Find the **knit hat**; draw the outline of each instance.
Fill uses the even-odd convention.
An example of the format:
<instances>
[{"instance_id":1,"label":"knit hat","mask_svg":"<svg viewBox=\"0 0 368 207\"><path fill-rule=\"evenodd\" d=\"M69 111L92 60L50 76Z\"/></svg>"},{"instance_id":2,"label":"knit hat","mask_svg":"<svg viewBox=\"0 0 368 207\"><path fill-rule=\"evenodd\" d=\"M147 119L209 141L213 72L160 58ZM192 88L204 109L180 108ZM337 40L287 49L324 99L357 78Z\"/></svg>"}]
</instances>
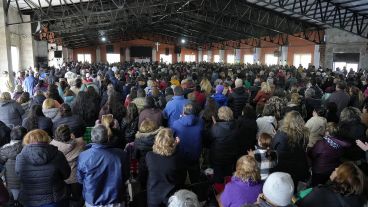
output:
<instances>
[{"instance_id":1,"label":"knit hat","mask_svg":"<svg viewBox=\"0 0 368 207\"><path fill-rule=\"evenodd\" d=\"M216 88L216 92L218 93L222 93L224 89L224 86L222 85L217 85Z\"/></svg>"},{"instance_id":2,"label":"knit hat","mask_svg":"<svg viewBox=\"0 0 368 207\"><path fill-rule=\"evenodd\" d=\"M275 172L268 176L263 186L263 193L266 198L272 203L278 206L286 206L290 204L291 202L294 191L294 186L293 181L291 177L288 173L279 172Z\"/></svg>"}]
</instances>

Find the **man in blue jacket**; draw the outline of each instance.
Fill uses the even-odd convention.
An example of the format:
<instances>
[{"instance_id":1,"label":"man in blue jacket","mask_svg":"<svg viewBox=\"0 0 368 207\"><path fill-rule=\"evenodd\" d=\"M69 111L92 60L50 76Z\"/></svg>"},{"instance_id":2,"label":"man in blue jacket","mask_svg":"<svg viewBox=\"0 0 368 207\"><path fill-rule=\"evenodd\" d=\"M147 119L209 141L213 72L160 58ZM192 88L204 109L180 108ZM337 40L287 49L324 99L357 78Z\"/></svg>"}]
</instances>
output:
<instances>
[{"instance_id":1,"label":"man in blue jacket","mask_svg":"<svg viewBox=\"0 0 368 207\"><path fill-rule=\"evenodd\" d=\"M184 185L186 178L188 172L189 177L192 184L198 182L199 182L200 170L199 163L199 159L201 154L202 148L202 135L204 127L204 121L195 114L196 110L194 105L191 103L187 103L184 107L182 116L177 120L173 122L172 128L174 132L175 136L179 137L180 141L177 150L178 156L180 161L179 170L178 180L180 185Z\"/></svg>"},{"instance_id":2,"label":"man in blue jacket","mask_svg":"<svg viewBox=\"0 0 368 207\"><path fill-rule=\"evenodd\" d=\"M125 182L127 179L129 170L128 163L126 159L127 157L124 151L120 149L111 147L108 144L108 130L102 125L97 125L92 130L91 135L91 139L93 143L88 150L82 152L79 156L77 171L78 182L83 185L83 196L86 203L86 207L99 206L123 206L124 196Z\"/></svg>"},{"instance_id":3,"label":"man in blue jacket","mask_svg":"<svg viewBox=\"0 0 368 207\"><path fill-rule=\"evenodd\" d=\"M182 87L178 86L177 85L174 89L174 95L171 101L168 102L164 110L163 111L163 115L167 120L168 118L168 126L171 128L175 120L179 119L181 114L183 110L184 105L188 103L189 101L183 97L183 91Z\"/></svg>"},{"instance_id":4,"label":"man in blue jacket","mask_svg":"<svg viewBox=\"0 0 368 207\"><path fill-rule=\"evenodd\" d=\"M24 84L25 93L26 92L28 92L31 98L32 96L33 98L33 90L37 83L38 82L34 76L33 72L30 72L28 77L26 77L23 84Z\"/></svg>"}]
</instances>

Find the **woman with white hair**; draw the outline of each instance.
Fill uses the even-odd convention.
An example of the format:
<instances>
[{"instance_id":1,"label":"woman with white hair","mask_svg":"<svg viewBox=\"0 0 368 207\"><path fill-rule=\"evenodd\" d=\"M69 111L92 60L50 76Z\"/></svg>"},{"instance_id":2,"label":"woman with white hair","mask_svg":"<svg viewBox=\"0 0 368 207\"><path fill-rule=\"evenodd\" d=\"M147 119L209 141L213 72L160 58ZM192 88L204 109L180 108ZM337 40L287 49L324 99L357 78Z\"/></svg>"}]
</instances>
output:
<instances>
[{"instance_id":1,"label":"woman with white hair","mask_svg":"<svg viewBox=\"0 0 368 207\"><path fill-rule=\"evenodd\" d=\"M173 131L169 128L164 128L156 135L155 140L153 147L153 151L146 154L146 162L148 170L147 193L147 201L149 207L157 207L162 205L166 206L169 198L172 193L176 190L177 172L177 166L178 162L175 153L177 144L179 143L179 138L175 139L173 136Z\"/></svg>"}]
</instances>

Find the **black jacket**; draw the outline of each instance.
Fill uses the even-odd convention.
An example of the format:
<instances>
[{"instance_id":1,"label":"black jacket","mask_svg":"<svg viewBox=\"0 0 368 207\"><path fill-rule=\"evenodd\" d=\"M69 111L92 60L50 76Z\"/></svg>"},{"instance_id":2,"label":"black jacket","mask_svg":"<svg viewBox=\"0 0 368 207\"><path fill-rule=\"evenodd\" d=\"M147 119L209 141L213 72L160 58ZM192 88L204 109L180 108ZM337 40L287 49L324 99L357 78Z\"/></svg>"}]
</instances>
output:
<instances>
[{"instance_id":1,"label":"black jacket","mask_svg":"<svg viewBox=\"0 0 368 207\"><path fill-rule=\"evenodd\" d=\"M53 136L52 132L53 124L51 119L47 117L41 116L39 116L38 119L38 124L37 129L41 129L45 131L51 136ZM29 129L28 125L28 121L30 121L28 117L24 119L21 125L29 131L33 129Z\"/></svg>"},{"instance_id":2,"label":"black jacket","mask_svg":"<svg viewBox=\"0 0 368 207\"><path fill-rule=\"evenodd\" d=\"M299 207L324 207L328 206L339 207L347 207L345 206L354 207L360 207L364 206L364 202L362 198L362 197L354 195L346 196L333 191L330 187L326 186L318 186L320 187L315 187L307 196L297 202L296 205Z\"/></svg>"},{"instance_id":3,"label":"black jacket","mask_svg":"<svg viewBox=\"0 0 368 207\"><path fill-rule=\"evenodd\" d=\"M239 132L241 136L240 137L240 144L241 154L247 154L247 151L251 149L255 149L255 145L257 144L257 136L258 128L257 124L256 119L247 118L242 116L243 117L239 117L237 124L240 131Z\"/></svg>"},{"instance_id":4,"label":"black jacket","mask_svg":"<svg viewBox=\"0 0 368 207\"><path fill-rule=\"evenodd\" d=\"M356 140L359 139L364 142L368 141L365 135L366 128L364 124L360 122L356 121L357 122L340 122L339 125L339 132L338 136L347 141L351 144L350 148L346 150L346 152L344 156L346 159L355 161L365 157L364 151L360 150L360 149L356 144Z\"/></svg>"},{"instance_id":5,"label":"black jacket","mask_svg":"<svg viewBox=\"0 0 368 207\"><path fill-rule=\"evenodd\" d=\"M211 130L210 159L213 164L224 165L235 164L240 154L240 143L239 131L234 121L229 122L218 122L212 126Z\"/></svg>"},{"instance_id":6,"label":"black jacket","mask_svg":"<svg viewBox=\"0 0 368 207\"><path fill-rule=\"evenodd\" d=\"M10 135L11 129L5 125L6 124L1 121L0 122L0 147L1 147L6 144L10 142Z\"/></svg>"},{"instance_id":7,"label":"black jacket","mask_svg":"<svg viewBox=\"0 0 368 207\"><path fill-rule=\"evenodd\" d=\"M78 138L78 137L82 137L84 134L85 128L85 124L83 120L77 115L68 116L62 117L59 115L53 120L53 132L55 132L57 128L58 127L63 124L64 124L68 125L72 133Z\"/></svg>"},{"instance_id":8,"label":"black jacket","mask_svg":"<svg viewBox=\"0 0 368 207\"><path fill-rule=\"evenodd\" d=\"M249 94L244 87L240 87L234 89L233 93L230 94L228 98L228 106L232 109L234 116L234 118L236 118L242 114L242 111L244 107L249 101Z\"/></svg>"},{"instance_id":9,"label":"black jacket","mask_svg":"<svg viewBox=\"0 0 368 207\"><path fill-rule=\"evenodd\" d=\"M60 201L67 197L67 189L64 180L70 176L71 170L69 165L64 155L54 146L44 143L32 144L26 145L16 159L15 170L20 179L21 183L20 200L23 205L28 206L38 206Z\"/></svg>"},{"instance_id":10,"label":"black jacket","mask_svg":"<svg viewBox=\"0 0 368 207\"><path fill-rule=\"evenodd\" d=\"M278 157L278 165L272 170L275 172L285 172L290 174L293 179L295 186L297 185L298 181L305 181L309 175L307 158L306 151L306 147L307 143L300 143L294 147L290 147L288 143L288 138L285 132L279 130L276 134L272 140L271 148L277 151Z\"/></svg>"},{"instance_id":11,"label":"black jacket","mask_svg":"<svg viewBox=\"0 0 368 207\"><path fill-rule=\"evenodd\" d=\"M0 164L4 165L5 167L5 174L6 182L8 189L20 189L20 182L18 177L15 172L15 165L16 157L21 151L23 147L21 141L5 145L1 148L0 149Z\"/></svg>"}]
</instances>

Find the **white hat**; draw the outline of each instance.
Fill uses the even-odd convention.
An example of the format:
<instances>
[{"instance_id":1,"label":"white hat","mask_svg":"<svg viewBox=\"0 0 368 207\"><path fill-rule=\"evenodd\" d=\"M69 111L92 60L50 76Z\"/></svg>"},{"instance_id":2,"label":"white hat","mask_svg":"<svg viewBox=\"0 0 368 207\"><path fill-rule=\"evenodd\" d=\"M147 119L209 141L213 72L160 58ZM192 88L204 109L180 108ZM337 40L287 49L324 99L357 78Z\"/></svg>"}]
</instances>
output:
<instances>
[{"instance_id":1,"label":"white hat","mask_svg":"<svg viewBox=\"0 0 368 207\"><path fill-rule=\"evenodd\" d=\"M279 172L275 172L268 176L263 186L263 193L266 198L272 203L278 206L286 206L290 204L291 202L294 191L294 185L293 181L291 177L288 173Z\"/></svg>"}]
</instances>

